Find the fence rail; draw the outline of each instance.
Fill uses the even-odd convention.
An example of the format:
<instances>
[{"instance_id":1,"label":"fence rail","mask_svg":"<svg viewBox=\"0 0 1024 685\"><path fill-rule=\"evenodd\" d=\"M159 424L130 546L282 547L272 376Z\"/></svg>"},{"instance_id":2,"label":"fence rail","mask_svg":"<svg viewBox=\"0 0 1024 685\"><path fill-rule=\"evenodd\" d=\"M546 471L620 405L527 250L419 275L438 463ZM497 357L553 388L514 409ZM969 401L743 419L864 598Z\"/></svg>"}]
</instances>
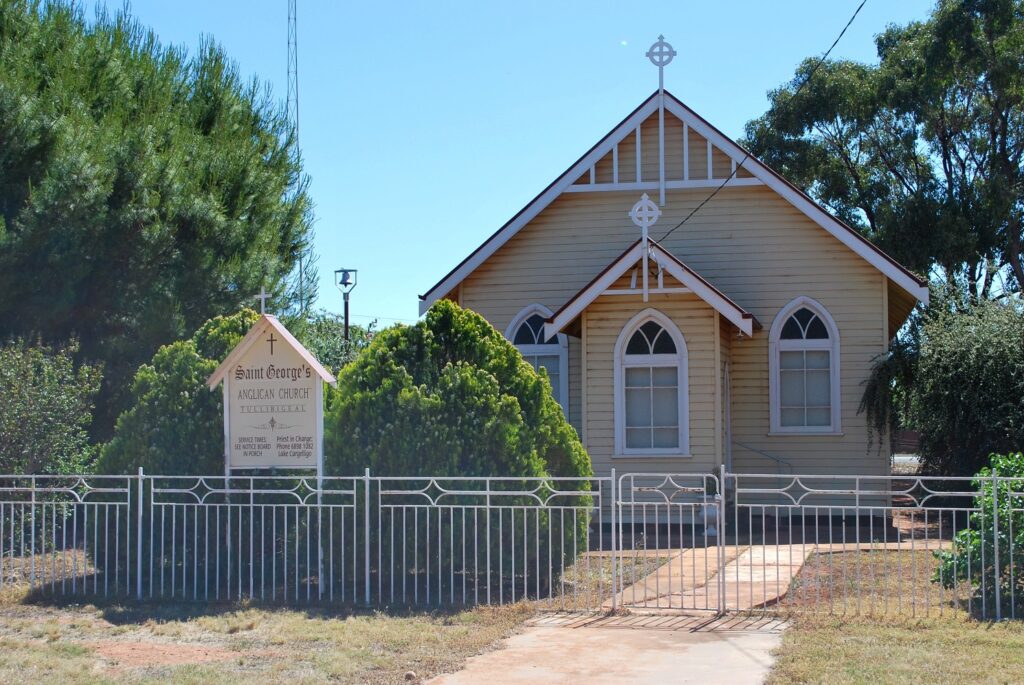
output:
<instances>
[{"instance_id":1,"label":"fence rail","mask_svg":"<svg viewBox=\"0 0 1024 685\"><path fill-rule=\"evenodd\" d=\"M253 601L437 607L530 601L557 611L636 609L929 615L962 608L981 618L1017 618L1024 610L1024 479L829 475L634 473L591 478L469 478L357 476L321 478L286 475L230 477L152 476L140 472L135 476L0 476L0 589L17 585L45 595L89 595L197 601Z\"/></svg>"}]
</instances>

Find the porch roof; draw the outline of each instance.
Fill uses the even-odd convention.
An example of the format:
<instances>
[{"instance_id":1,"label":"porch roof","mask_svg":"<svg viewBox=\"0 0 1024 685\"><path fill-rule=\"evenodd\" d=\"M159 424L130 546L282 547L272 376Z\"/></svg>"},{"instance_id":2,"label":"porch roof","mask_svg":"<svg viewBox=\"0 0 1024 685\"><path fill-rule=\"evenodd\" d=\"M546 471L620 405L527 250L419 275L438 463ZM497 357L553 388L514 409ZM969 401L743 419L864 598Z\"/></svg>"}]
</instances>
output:
<instances>
[{"instance_id":1,"label":"porch roof","mask_svg":"<svg viewBox=\"0 0 1024 685\"><path fill-rule=\"evenodd\" d=\"M746 335L751 336L754 330L762 327L756 318L737 304L696 272L652 240L648 245L649 257L690 291L717 311ZM551 337L561 332L569 325L595 300L609 290L611 286L643 257L644 244L642 239L635 242L547 320L545 324L545 337Z\"/></svg>"}]
</instances>

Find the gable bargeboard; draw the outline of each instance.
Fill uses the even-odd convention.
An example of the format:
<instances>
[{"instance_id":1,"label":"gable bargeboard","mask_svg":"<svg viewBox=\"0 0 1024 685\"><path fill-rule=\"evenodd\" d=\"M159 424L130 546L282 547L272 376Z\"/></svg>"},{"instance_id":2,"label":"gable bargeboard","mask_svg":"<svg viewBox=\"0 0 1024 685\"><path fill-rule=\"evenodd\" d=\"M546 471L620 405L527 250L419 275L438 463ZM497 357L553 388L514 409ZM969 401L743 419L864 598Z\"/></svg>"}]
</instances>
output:
<instances>
[{"instance_id":1,"label":"gable bargeboard","mask_svg":"<svg viewBox=\"0 0 1024 685\"><path fill-rule=\"evenodd\" d=\"M787 460L795 472L880 473L886 468L885 453L868 452L867 425L857 409L869 368L920 296L890 278L787 199L741 168L733 181L661 245L762 322L765 328L751 337L739 336L707 304L692 296L657 295L644 305L639 296L598 297L582 316L580 328L569 340L569 419L579 431L599 473L616 464L612 430L614 419L611 348L625 323L643 307L653 307L672 317L682 331L689 351L690 457L666 459L629 457L625 468L707 470L731 451L733 467L739 471L777 471L778 464L757 453L757 449ZM640 165L636 163L637 127L587 168L464 277L448 295L481 314L501 331L528 304L541 303L556 312L637 239L639 232L626 215L642 190L658 179L657 111L639 123ZM811 297L826 308L839 328L841 339L840 372L841 432L836 435L769 436L768 329L781 308L801 295ZM666 111L666 201L661 218L650 232L655 241L678 223L730 173L735 158L712 146L692 128ZM635 184L625 190L599 190L601 183ZM731 400L727 411L720 411L724 392ZM731 381L726 392L723 374L727 364ZM678 187L698 182L705 187Z\"/></svg>"}]
</instances>

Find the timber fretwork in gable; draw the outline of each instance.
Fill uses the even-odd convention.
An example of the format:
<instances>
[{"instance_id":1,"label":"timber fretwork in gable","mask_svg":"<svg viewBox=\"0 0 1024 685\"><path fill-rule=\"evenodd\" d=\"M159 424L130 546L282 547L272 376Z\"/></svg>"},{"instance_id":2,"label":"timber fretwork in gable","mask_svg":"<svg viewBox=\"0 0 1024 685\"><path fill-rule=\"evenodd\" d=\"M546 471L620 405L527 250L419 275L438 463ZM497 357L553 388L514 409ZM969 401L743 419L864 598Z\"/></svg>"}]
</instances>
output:
<instances>
[{"instance_id":1,"label":"timber fretwork in gable","mask_svg":"<svg viewBox=\"0 0 1024 685\"><path fill-rule=\"evenodd\" d=\"M666 189L696 188L716 186L730 178L729 185L761 185L760 181L744 168L736 169L737 160L696 131L685 121L666 110L664 138L665 172ZM636 190L657 190L660 184L658 115L656 111L637 126L624 134L603 157L578 176L565 192L590 192Z\"/></svg>"}]
</instances>

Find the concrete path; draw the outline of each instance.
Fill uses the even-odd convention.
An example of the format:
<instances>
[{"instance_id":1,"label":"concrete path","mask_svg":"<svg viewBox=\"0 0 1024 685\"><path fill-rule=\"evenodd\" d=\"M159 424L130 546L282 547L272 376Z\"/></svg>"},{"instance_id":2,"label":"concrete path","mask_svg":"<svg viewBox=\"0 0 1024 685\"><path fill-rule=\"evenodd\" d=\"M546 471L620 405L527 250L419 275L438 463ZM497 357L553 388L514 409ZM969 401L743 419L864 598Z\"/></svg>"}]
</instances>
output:
<instances>
[{"instance_id":1,"label":"concrete path","mask_svg":"<svg viewBox=\"0 0 1024 685\"><path fill-rule=\"evenodd\" d=\"M727 547L724 551L726 566L720 572L716 550L695 549L678 552L654 573L625 588L618 597L618 606L629 608L656 609L718 610L720 579L724 579L726 609L742 611L774 605L786 595L793 579L800 571L807 558L817 549L811 545L759 546L748 547ZM604 609L611 609L611 600L604 602Z\"/></svg>"},{"instance_id":2,"label":"concrete path","mask_svg":"<svg viewBox=\"0 0 1024 685\"><path fill-rule=\"evenodd\" d=\"M654 572L638 580L630 577L629 571L624 571L624 588L617 598L617 606L622 607L678 608L700 610L717 610L717 586L709 581L718 574L719 558L717 547L676 550L671 552L667 561ZM724 549L724 559L727 564L733 561L742 550L733 546ZM609 610L613 607L610 598L603 603L602 609Z\"/></svg>"},{"instance_id":3,"label":"concrete path","mask_svg":"<svg viewBox=\"0 0 1024 685\"><path fill-rule=\"evenodd\" d=\"M574 617L561 615L536 620L522 632L506 641L503 648L470 659L464 670L427 681L432 685L533 685L544 682L595 685L703 683L729 685L755 685L762 682L772 663L771 651L779 644L784 624L776 621L674 615Z\"/></svg>"}]
</instances>

